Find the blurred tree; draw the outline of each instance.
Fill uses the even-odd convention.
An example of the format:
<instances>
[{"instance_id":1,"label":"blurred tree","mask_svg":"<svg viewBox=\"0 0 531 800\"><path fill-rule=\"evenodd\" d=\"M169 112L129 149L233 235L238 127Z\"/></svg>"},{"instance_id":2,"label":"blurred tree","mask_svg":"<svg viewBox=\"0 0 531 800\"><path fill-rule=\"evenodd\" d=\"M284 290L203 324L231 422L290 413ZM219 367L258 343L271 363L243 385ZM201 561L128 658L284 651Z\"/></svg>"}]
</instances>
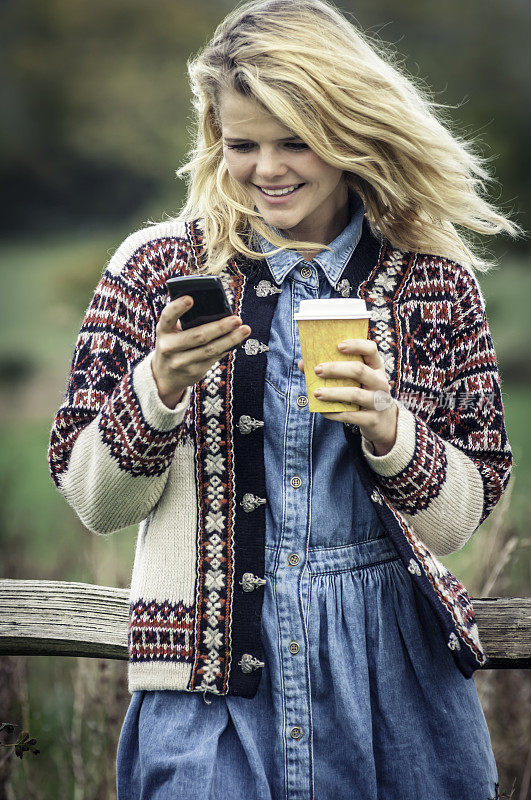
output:
<instances>
[{"instance_id":1,"label":"blurred tree","mask_svg":"<svg viewBox=\"0 0 531 800\"><path fill-rule=\"evenodd\" d=\"M396 43L397 52L404 54L404 62L412 75L421 77L434 92L437 102L460 106L451 112L453 131L468 137L477 137L484 155L493 161L492 170L502 186L492 187L491 195L494 200L504 202L507 210L520 208L520 223L528 227L531 208L531 157L527 143L531 137L531 105L527 100L530 94L531 52L529 45L529 31L531 27L531 4L525 0L467 0L449 0L443 4L435 0L408 0L398 6L394 0L355 0L344 4L365 29L379 34L383 40Z\"/></svg>"},{"instance_id":2,"label":"blurred tree","mask_svg":"<svg viewBox=\"0 0 531 800\"><path fill-rule=\"evenodd\" d=\"M5 125L0 143L0 170L9 202L2 217L3 230L43 223L66 221L85 215L122 217L144 202L146 195L176 183L174 171L186 145L187 116L191 110L186 70L186 57L201 45L224 11L210 3L162 0L152 7L142 0L115 0L111 5L104 0L51 0L44 4L36 0L22 0L3 5L3 63L6 79L2 92Z\"/></svg>"},{"instance_id":3,"label":"blurred tree","mask_svg":"<svg viewBox=\"0 0 531 800\"><path fill-rule=\"evenodd\" d=\"M0 227L5 232L84 220L125 219L155 194L180 198L185 188L173 175L188 145L191 107L185 60L201 46L234 3L229 0L160 0L156 5L140 0L49 0L9 0L1 6L2 31L0 41L5 79L0 90L4 123L0 141L0 169L7 201ZM493 186L493 197L504 202L507 210L518 206L522 225L531 206L530 156L527 145L531 131L531 107L527 101L531 58L526 36L531 20L531 5L523 0L446 0L405 0L398 7L395 0L338 0L337 5L369 32L393 44L410 73L433 88L437 101L460 107L447 111L456 132L468 137L478 135L483 153L492 159L503 188Z\"/></svg>"}]
</instances>

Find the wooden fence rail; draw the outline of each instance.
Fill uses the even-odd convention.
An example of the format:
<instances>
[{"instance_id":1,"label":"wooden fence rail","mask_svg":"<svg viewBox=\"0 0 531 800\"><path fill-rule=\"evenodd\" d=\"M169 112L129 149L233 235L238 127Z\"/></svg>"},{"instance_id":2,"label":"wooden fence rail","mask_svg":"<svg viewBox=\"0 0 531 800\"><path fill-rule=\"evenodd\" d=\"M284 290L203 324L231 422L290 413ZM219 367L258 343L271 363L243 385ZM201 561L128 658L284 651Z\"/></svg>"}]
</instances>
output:
<instances>
[{"instance_id":1,"label":"wooden fence rail","mask_svg":"<svg viewBox=\"0 0 531 800\"><path fill-rule=\"evenodd\" d=\"M127 637L129 590L72 582L37 581L0 579L0 655L55 655L118 659L127 660ZM472 600L481 640L488 658L485 668L531 668L531 598L477 598Z\"/></svg>"}]
</instances>

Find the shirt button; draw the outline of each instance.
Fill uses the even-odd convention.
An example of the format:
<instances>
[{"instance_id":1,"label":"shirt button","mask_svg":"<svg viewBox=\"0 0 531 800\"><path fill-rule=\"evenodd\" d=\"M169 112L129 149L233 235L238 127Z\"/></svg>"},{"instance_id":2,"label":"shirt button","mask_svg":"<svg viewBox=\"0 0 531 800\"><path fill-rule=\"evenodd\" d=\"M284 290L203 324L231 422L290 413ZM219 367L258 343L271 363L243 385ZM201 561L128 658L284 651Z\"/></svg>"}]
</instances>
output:
<instances>
[{"instance_id":1,"label":"shirt button","mask_svg":"<svg viewBox=\"0 0 531 800\"><path fill-rule=\"evenodd\" d=\"M290 554L287 560L289 565L298 565L300 561L300 559L299 555L298 555L294 553Z\"/></svg>"},{"instance_id":2,"label":"shirt button","mask_svg":"<svg viewBox=\"0 0 531 800\"><path fill-rule=\"evenodd\" d=\"M301 268L300 272L302 277L306 279L306 278L310 278L312 275L312 269L309 267L305 266Z\"/></svg>"},{"instance_id":3,"label":"shirt button","mask_svg":"<svg viewBox=\"0 0 531 800\"><path fill-rule=\"evenodd\" d=\"M298 489L302 485L302 481L298 475L296 475L290 480L291 484L294 489Z\"/></svg>"},{"instance_id":4,"label":"shirt button","mask_svg":"<svg viewBox=\"0 0 531 800\"><path fill-rule=\"evenodd\" d=\"M293 641L289 644L289 650L291 654L296 654L299 652L300 648L297 642Z\"/></svg>"},{"instance_id":5,"label":"shirt button","mask_svg":"<svg viewBox=\"0 0 531 800\"><path fill-rule=\"evenodd\" d=\"M298 726L295 726L291 729L290 734L292 738L298 740L302 738L303 734L302 728Z\"/></svg>"},{"instance_id":6,"label":"shirt button","mask_svg":"<svg viewBox=\"0 0 531 800\"><path fill-rule=\"evenodd\" d=\"M299 408L304 408L308 403L308 398L304 395L299 395L297 399L297 404Z\"/></svg>"}]
</instances>

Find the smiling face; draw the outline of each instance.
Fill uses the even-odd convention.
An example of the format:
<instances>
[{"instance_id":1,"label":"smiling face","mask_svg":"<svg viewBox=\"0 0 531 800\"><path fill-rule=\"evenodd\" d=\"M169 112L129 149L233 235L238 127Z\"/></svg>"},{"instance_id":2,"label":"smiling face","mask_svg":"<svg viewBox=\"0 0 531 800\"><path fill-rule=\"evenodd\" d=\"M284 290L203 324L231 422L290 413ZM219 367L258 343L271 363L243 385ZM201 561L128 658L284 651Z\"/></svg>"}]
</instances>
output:
<instances>
[{"instance_id":1,"label":"smiling face","mask_svg":"<svg viewBox=\"0 0 531 800\"><path fill-rule=\"evenodd\" d=\"M343 171L326 163L276 118L261 107L257 102L235 91L221 93L219 109L223 140L223 153L230 175L250 192L258 211L266 223L278 228L289 238L308 240L329 244L349 222L348 193ZM265 190L275 191L289 189L285 194L267 194Z\"/></svg>"}]
</instances>

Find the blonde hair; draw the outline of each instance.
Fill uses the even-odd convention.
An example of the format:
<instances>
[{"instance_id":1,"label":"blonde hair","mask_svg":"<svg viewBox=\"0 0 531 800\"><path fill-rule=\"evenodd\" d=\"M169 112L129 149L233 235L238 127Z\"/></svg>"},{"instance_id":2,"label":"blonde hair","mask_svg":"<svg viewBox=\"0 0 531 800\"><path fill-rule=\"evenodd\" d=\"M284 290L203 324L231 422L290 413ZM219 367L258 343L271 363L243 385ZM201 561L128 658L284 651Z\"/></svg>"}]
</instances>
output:
<instances>
[{"instance_id":1,"label":"blonde hair","mask_svg":"<svg viewBox=\"0 0 531 800\"><path fill-rule=\"evenodd\" d=\"M204 270L217 275L237 253L252 259L264 258L262 252L251 249L253 229L268 239L277 248L311 252L323 244L280 237L265 225L248 190L231 177L223 156L222 132L218 114L221 92L233 90L253 99L301 139L327 163L343 170L346 183L362 198L370 228L401 250L437 254L486 272L492 265L455 226L489 236L504 231L516 238L524 231L481 196L490 177L485 160L476 152L473 144L451 133L439 110L445 108L403 73L392 50L369 39L326 0L253 0L237 6L219 25L210 41L188 64L196 124L196 137L185 164L176 173L179 178L189 172L187 199L178 216L187 220L200 219L204 238Z\"/></svg>"}]
</instances>

